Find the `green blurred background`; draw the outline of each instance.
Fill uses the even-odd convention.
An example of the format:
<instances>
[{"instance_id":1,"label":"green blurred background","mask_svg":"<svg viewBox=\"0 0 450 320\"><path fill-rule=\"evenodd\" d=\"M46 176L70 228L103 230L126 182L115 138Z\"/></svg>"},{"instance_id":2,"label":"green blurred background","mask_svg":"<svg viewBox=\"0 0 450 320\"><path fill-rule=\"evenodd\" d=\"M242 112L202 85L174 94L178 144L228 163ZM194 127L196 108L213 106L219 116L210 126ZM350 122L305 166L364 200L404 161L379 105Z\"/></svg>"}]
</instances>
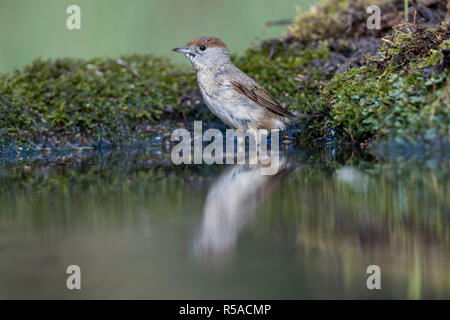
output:
<instances>
[{"instance_id":1,"label":"green blurred background","mask_svg":"<svg viewBox=\"0 0 450 320\"><path fill-rule=\"evenodd\" d=\"M279 35L286 30L286 26L273 26L265 29L265 22L283 19L289 19L295 16L297 6L306 9L315 1L309 0L230 0L224 1L212 0L72 0L0 0L0 72L7 72L24 65L39 57L82 57L107 56L114 57L130 53L152 53L169 56L178 63L188 63L181 55L171 54L170 49L184 44L190 39L204 35L211 35L220 37L227 43L231 51L235 53L243 52L252 42ZM81 9L81 30L70 30L66 28L67 7L72 4L79 5Z\"/></svg>"}]
</instances>

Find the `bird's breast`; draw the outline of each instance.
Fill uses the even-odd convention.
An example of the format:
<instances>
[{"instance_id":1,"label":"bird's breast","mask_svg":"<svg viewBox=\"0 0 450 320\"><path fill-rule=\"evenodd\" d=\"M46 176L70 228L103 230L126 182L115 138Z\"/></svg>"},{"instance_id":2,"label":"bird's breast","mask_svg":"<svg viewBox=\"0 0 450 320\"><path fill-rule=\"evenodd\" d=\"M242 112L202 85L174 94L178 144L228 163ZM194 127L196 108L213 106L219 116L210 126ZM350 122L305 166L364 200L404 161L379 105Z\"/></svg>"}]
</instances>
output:
<instances>
[{"instance_id":1,"label":"bird's breast","mask_svg":"<svg viewBox=\"0 0 450 320\"><path fill-rule=\"evenodd\" d=\"M213 73L207 72L198 72L197 74L197 78L198 82L201 92L204 97L204 98L209 97L216 97L218 94L220 84L219 79L216 78Z\"/></svg>"},{"instance_id":2,"label":"bird's breast","mask_svg":"<svg viewBox=\"0 0 450 320\"><path fill-rule=\"evenodd\" d=\"M204 100L210 110L224 122L228 125L235 128L245 130L250 127L259 128L267 127L269 129L277 125L267 123L273 119L268 119L263 108L243 95L234 90L227 78L222 74L216 75L216 73L204 72L197 72L197 78L200 90Z\"/></svg>"}]
</instances>

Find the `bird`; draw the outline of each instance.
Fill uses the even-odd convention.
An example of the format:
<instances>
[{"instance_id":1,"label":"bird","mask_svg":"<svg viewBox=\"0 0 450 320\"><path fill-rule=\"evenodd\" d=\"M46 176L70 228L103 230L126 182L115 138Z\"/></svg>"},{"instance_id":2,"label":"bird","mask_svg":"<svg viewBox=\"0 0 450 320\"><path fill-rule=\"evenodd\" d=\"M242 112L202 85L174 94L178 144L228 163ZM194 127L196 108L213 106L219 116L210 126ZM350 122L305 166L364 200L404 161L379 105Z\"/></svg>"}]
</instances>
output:
<instances>
[{"instance_id":1,"label":"bird","mask_svg":"<svg viewBox=\"0 0 450 320\"><path fill-rule=\"evenodd\" d=\"M227 125L233 128L249 132L256 138L258 145L261 138L261 132L266 132L273 129L282 130L306 117L312 117L316 115L306 115L291 112L283 108L277 100L266 90L252 78L235 66L231 60L228 48L224 42L217 37L203 36L187 42L186 46L175 48L172 51L184 54L191 63L195 72L202 97L210 110Z\"/></svg>"}]
</instances>

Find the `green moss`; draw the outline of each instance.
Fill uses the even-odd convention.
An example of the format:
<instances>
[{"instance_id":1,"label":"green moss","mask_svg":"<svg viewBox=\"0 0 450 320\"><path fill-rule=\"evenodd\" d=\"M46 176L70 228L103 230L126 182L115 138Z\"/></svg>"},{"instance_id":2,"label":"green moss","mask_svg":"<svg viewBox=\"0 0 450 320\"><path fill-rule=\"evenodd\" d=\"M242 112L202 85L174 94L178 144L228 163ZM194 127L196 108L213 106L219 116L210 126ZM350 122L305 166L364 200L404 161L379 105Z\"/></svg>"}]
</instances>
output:
<instances>
[{"instance_id":1,"label":"green moss","mask_svg":"<svg viewBox=\"0 0 450 320\"><path fill-rule=\"evenodd\" d=\"M438 137L448 137L450 122L448 95L448 70L438 70L437 65L442 62L442 49L448 47L447 22L437 27L427 27L404 25L395 29L393 35L385 38L385 43L379 50L376 58L369 58L369 63L359 68L354 68L342 73L338 73L328 82L331 74L324 65L330 60L332 52L328 41L319 41L308 46L290 45L287 50L283 47L286 43L276 42L266 43L255 49L248 50L246 54L235 63L273 93L286 108L307 113L315 112L323 117L304 121L307 125L307 133L301 135L308 140L330 136L330 129L336 129L338 140L345 140L362 143L375 139L396 138L403 141L413 142L419 139L431 140Z\"/></svg>"},{"instance_id":2,"label":"green moss","mask_svg":"<svg viewBox=\"0 0 450 320\"><path fill-rule=\"evenodd\" d=\"M191 70L171 64L168 60L148 55L143 56L133 55L116 60L112 59L94 59L87 61L66 58L54 61L38 59L22 70L18 70L8 75L2 75L0 79L0 125L4 133L27 140L40 140L40 136L50 132L71 135L79 133L85 137L101 137L106 132L110 136L135 133L149 125L156 125L170 112L170 119L181 119L180 96L197 89Z\"/></svg>"},{"instance_id":3,"label":"green moss","mask_svg":"<svg viewBox=\"0 0 450 320\"><path fill-rule=\"evenodd\" d=\"M303 120L299 136L307 143L349 141L367 146L374 140L395 139L403 141L446 139L450 136L449 95L448 69L444 68L442 49L449 48L448 21L433 28L410 24L397 26L391 35L385 36L384 43L375 56L365 58L364 62L353 65L346 71L342 67L348 56L368 48L360 48L378 39L366 33L358 34L363 19L354 12L367 3L362 0L350 3L346 1L326 2L309 14L300 13L290 34L281 39L270 40L250 49L242 56L233 58L235 63L274 95L284 107L303 113L315 113L319 117ZM162 123L178 124L187 119L211 120L215 117L209 112L203 113L195 107L201 103L194 73L190 68L173 65L168 60L149 55L142 56L134 55L117 60L101 58L89 60L61 59L54 61L37 60L25 68L0 77L0 142L10 139L23 142L86 145L91 145L98 140L118 141L131 138L136 140L145 139L151 131L166 130ZM365 37L365 42L348 38L337 25L333 33L331 20L344 17L347 22L352 21L351 35ZM395 7L396 1L385 0L382 4L387 7ZM329 13L329 17L320 24L317 18Z\"/></svg>"},{"instance_id":4,"label":"green moss","mask_svg":"<svg viewBox=\"0 0 450 320\"><path fill-rule=\"evenodd\" d=\"M428 139L448 135L449 118L448 105L440 104L431 109L432 104L443 92L442 86L445 82L448 71L425 80L422 74L399 75L398 73L389 74L380 79L374 76L365 78L363 73L355 71L347 73L334 79L327 88L325 95L331 104L331 114L334 124L346 129L353 139L360 141L371 137L382 138L394 137L403 138L413 141L421 134L425 133ZM347 82L343 80L356 72L357 76Z\"/></svg>"},{"instance_id":5,"label":"green moss","mask_svg":"<svg viewBox=\"0 0 450 320\"><path fill-rule=\"evenodd\" d=\"M448 99L448 70L439 71L436 65L442 61L442 55L440 50L429 49L429 44L420 41L422 34L426 34L427 39L439 39L436 43L446 46L446 42L441 42L448 28L447 24L434 28L422 28L412 32L407 30L406 26L395 30L393 35L379 51L379 58L372 59L371 63L364 67L351 70L335 77L326 87L323 94L324 102L330 106L330 114L335 126L343 128L350 136L352 140L361 141L369 138L384 139L395 138L412 142L416 141L419 137L430 140L440 137L448 138L449 134L450 119ZM412 53L411 48L417 48L416 52ZM410 56L405 56L405 52L409 52Z\"/></svg>"},{"instance_id":6,"label":"green moss","mask_svg":"<svg viewBox=\"0 0 450 320\"><path fill-rule=\"evenodd\" d=\"M403 11L399 10L402 6L403 0L380 0L375 2L370 0L321 0L318 5L312 7L309 12L302 12L298 6L297 10L297 14L293 24L289 29L290 34L296 38L304 41L308 41L326 39L341 39L345 37L350 37L354 38L372 34L376 32L366 28L367 18L366 11L369 6L375 4L380 7L382 14L389 14L395 16L403 16Z\"/></svg>"}]
</instances>

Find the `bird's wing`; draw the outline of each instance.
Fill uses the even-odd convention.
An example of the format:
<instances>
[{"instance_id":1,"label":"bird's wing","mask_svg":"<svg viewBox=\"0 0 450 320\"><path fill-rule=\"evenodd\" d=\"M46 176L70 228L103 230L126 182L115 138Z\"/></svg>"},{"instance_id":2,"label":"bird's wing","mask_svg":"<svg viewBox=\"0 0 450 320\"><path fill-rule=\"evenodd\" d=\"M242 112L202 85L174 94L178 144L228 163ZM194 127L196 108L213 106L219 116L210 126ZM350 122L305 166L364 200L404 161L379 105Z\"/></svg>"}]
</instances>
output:
<instances>
[{"instance_id":1,"label":"bird's wing","mask_svg":"<svg viewBox=\"0 0 450 320\"><path fill-rule=\"evenodd\" d=\"M230 81L231 87L239 93L244 95L248 98L260 105L264 107L274 113L280 116L287 117L294 117L294 115L288 111L282 108L280 104L265 90L261 87L251 84L245 84L242 82Z\"/></svg>"}]
</instances>

